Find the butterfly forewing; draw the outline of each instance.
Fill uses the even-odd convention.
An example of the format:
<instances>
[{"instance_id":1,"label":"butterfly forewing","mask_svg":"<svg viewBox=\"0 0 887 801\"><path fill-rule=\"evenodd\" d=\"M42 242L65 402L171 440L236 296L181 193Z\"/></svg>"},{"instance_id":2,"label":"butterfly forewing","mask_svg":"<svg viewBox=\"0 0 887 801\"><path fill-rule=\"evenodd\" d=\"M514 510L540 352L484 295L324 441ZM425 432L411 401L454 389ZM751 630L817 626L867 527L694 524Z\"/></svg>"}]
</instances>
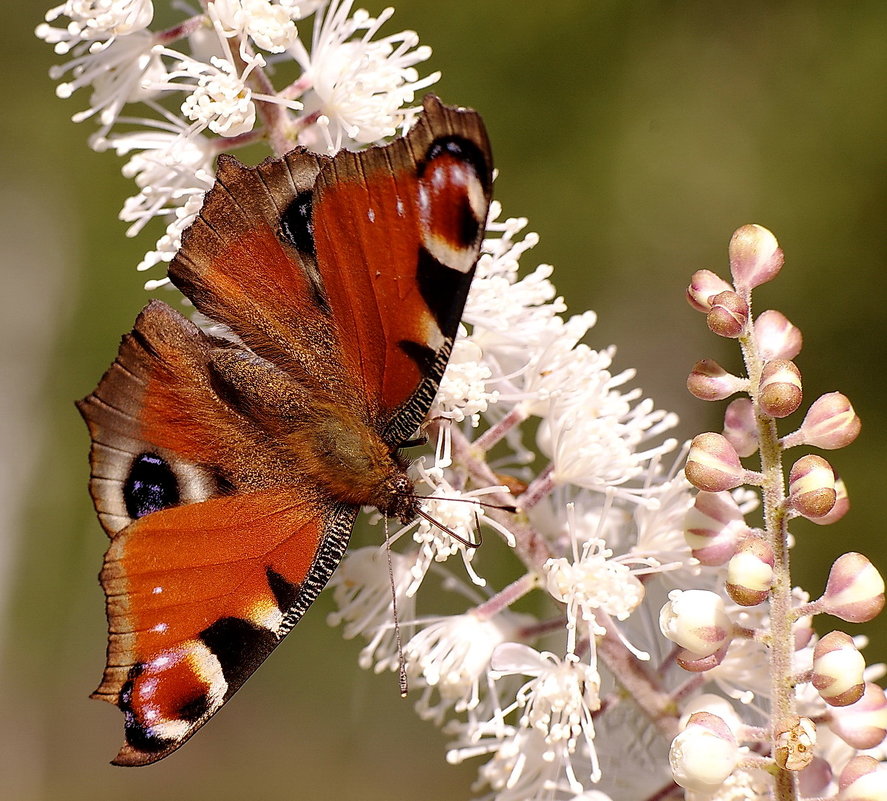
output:
<instances>
[{"instance_id":1,"label":"butterfly forewing","mask_svg":"<svg viewBox=\"0 0 887 801\"><path fill-rule=\"evenodd\" d=\"M231 336L216 340L158 300L146 306L96 390L78 404L92 435L90 488L99 517L112 540L102 573L110 630L107 667L96 696L117 704L124 713L126 742L115 762L129 765L148 764L175 750L223 705L299 619L339 564L359 505L371 505L406 519L416 504L396 450L425 418L445 367L473 273L490 198L491 156L483 124L474 112L446 107L429 96L422 117L408 135L384 147L326 157L299 150L249 169L228 156L220 160L218 179L170 267L170 277L199 310L229 329Z\"/></svg>"}]
</instances>

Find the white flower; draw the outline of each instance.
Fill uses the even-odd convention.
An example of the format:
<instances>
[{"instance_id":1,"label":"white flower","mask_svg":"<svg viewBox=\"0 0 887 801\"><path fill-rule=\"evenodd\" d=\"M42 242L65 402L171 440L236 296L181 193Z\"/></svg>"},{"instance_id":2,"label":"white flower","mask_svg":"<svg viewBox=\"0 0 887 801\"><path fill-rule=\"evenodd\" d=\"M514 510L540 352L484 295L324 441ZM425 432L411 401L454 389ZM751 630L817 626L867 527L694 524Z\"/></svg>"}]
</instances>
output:
<instances>
[{"instance_id":1,"label":"white flower","mask_svg":"<svg viewBox=\"0 0 887 801\"><path fill-rule=\"evenodd\" d=\"M644 599L644 587L627 562L633 560L614 556L603 539L591 538L585 540L580 550L575 533L576 528L571 504L568 508L572 546L572 558L554 558L547 560L543 567L549 593L556 599L567 604L568 653L575 653L577 624L582 620L588 627L587 636L593 651L595 637L607 633L595 618L595 611L599 610L619 620L626 620Z\"/></svg>"},{"instance_id":2,"label":"white flower","mask_svg":"<svg viewBox=\"0 0 887 801\"><path fill-rule=\"evenodd\" d=\"M408 596L416 593L432 563L446 561L451 555L460 554L466 571L474 584L484 586L486 582L474 570L471 563L477 548L470 544L478 542L478 529L481 519L498 530L513 548L514 540L510 532L485 516L483 507L473 499L490 493L501 491L501 487L482 488L466 492L458 491L444 479L438 477L438 470L421 473L426 482L437 482L431 495L422 498L420 518L406 526L394 535L393 541L414 527L413 539L419 546L418 557L412 569L413 581L407 590Z\"/></svg>"},{"instance_id":3,"label":"white flower","mask_svg":"<svg viewBox=\"0 0 887 801\"><path fill-rule=\"evenodd\" d=\"M388 553L373 546L347 552L329 584L339 611L330 614L327 621L331 625L344 624L344 635L347 640L360 634L370 640L360 653L359 664L364 670L375 664L375 672L398 668L399 660L395 635L392 589L386 559L391 558L398 614L406 622L415 618L415 603L405 592L412 579L410 558L392 551Z\"/></svg>"},{"instance_id":4,"label":"white flower","mask_svg":"<svg viewBox=\"0 0 887 801\"><path fill-rule=\"evenodd\" d=\"M486 411L490 403L495 403L498 398L498 392L487 390L487 384L492 374L489 367L482 362L483 355L480 347L470 337L460 334L455 340L450 358L429 415L431 419L439 417L458 423L468 418L476 428L480 419L480 414Z\"/></svg>"},{"instance_id":5,"label":"white flower","mask_svg":"<svg viewBox=\"0 0 887 801\"><path fill-rule=\"evenodd\" d=\"M641 451L642 446L676 424L676 416L654 409L652 400L646 399L636 402L640 396L638 389L624 393L619 388L634 376L631 370L614 376L601 367L595 352L581 346L573 349L573 360L568 374L575 380L551 399L548 415L541 423L537 439L541 450L552 459L554 482L569 483L603 492L619 485L623 485L640 476L650 461L675 448L676 442L670 439ZM635 497L639 494L628 487L623 494L627 497Z\"/></svg>"},{"instance_id":6,"label":"white flower","mask_svg":"<svg viewBox=\"0 0 887 801\"><path fill-rule=\"evenodd\" d=\"M584 786L577 781L572 769L570 757L576 753L591 759L589 779L596 783L601 775L594 748L595 730L591 714L600 708L600 677L596 670L569 654L562 660L550 652L539 652L527 646L508 642L494 650L492 662L495 677L516 674L532 676L518 691L512 706L503 710L506 715L513 710L520 710L519 724L521 728L537 731L544 739L542 755L546 761L565 763L567 779L573 792L581 792Z\"/></svg>"},{"instance_id":7,"label":"white flower","mask_svg":"<svg viewBox=\"0 0 887 801\"><path fill-rule=\"evenodd\" d=\"M298 39L289 48L304 70L303 76L311 85L327 150L332 153L340 149L346 139L361 144L371 143L395 134L397 128L404 128L413 121L417 108L402 108L414 100L416 93L439 79L439 72L420 79L414 66L430 56L430 47L419 47L415 32L405 31L372 41L382 24L394 13L390 7L375 18L359 8L351 18L352 0L333 0L324 12L316 16L310 55Z\"/></svg>"},{"instance_id":8,"label":"white flower","mask_svg":"<svg viewBox=\"0 0 887 801\"><path fill-rule=\"evenodd\" d=\"M279 53L284 52L299 36L293 19L301 18L300 6L287 3L275 3L270 0L214 0L213 5L219 21L226 35L248 35L257 46L270 52Z\"/></svg>"},{"instance_id":9,"label":"white flower","mask_svg":"<svg viewBox=\"0 0 887 801\"><path fill-rule=\"evenodd\" d=\"M443 618L424 626L405 646L404 655L410 672L419 672L427 685L416 706L420 716L442 722L444 714L452 707L455 712L475 711L480 703L482 690L486 690L489 679L488 670L492 653L498 645L514 638L520 627L531 622L531 618L505 611L491 618L485 618L470 609L467 613ZM436 706L429 703L434 689L440 696Z\"/></svg>"},{"instance_id":10,"label":"white flower","mask_svg":"<svg viewBox=\"0 0 887 801\"><path fill-rule=\"evenodd\" d=\"M56 54L64 54L80 43L106 44L119 36L126 36L146 28L153 20L153 5L151 0L70 0L51 9L45 15L46 22L39 25L35 32L38 37L54 45ZM54 28L47 24L64 15L71 20L64 28Z\"/></svg>"},{"instance_id":11,"label":"white flower","mask_svg":"<svg viewBox=\"0 0 887 801\"><path fill-rule=\"evenodd\" d=\"M145 101L157 94L146 87L145 82L156 83L165 79L166 71L159 55L154 50L154 36L148 31L137 31L125 37L116 38L105 47L74 50L77 56L65 64L51 68L50 77L57 80L70 71L72 80L58 84L56 94L62 98L68 98L77 90L86 86L92 86L90 107L73 115L74 122L80 122L98 113L102 127L100 135L104 135L117 119L126 103Z\"/></svg>"}]
</instances>

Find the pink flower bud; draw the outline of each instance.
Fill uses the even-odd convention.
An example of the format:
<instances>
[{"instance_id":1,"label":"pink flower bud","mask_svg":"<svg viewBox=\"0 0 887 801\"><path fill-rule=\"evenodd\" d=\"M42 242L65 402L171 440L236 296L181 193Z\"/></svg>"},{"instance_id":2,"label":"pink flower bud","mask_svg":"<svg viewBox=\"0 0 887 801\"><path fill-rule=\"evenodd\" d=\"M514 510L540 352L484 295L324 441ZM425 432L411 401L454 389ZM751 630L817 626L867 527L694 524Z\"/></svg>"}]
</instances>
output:
<instances>
[{"instance_id":1,"label":"pink flower bud","mask_svg":"<svg viewBox=\"0 0 887 801\"><path fill-rule=\"evenodd\" d=\"M694 503L685 516L684 525L684 535L692 554L701 564L714 566L726 563L735 552L738 542L748 531L742 513L732 496L726 492L717 493L699 492L696 496Z\"/></svg>"},{"instance_id":2,"label":"pink flower bud","mask_svg":"<svg viewBox=\"0 0 887 801\"><path fill-rule=\"evenodd\" d=\"M854 441L860 432L861 422L852 407L848 398L839 392L832 392L818 398L810 407L800 428L804 443L825 449L836 449L844 447Z\"/></svg>"},{"instance_id":3,"label":"pink flower bud","mask_svg":"<svg viewBox=\"0 0 887 801\"><path fill-rule=\"evenodd\" d=\"M709 671L721 664L726 656L729 647L729 643L709 655L701 657L685 649L680 649L675 655L675 661L681 668L689 672L693 672L700 673Z\"/></svg>"},{"instance_id":4,"label":"pink flower bud","mask_svg":"<svg viewBox=\"0 0 887 801\"><path fill-rule=\"evenodd\" d=\"M691 283L687 290L687 299L691 306L700 312L707 313L711 310L711 298L720 293L732 289L730 284L709 270L698 270L691 278Z\"/></svg>"},{"instance_id":5,"label":"pink flower bud","mask_svg":"<svg viewBox=\"0 0 887 801\"><path fill-rule=\"evenodd\" d=\"M798 460L791 468L789 478L789 504L800 514L811 519L821 517L829 513L834 506L837 498L834 473L829 463L821 457L814 455L807 455Z\"/></svg>"},{"instance_id":6,"label":"pink flower bud","mask_svg":"<svg viewBox=\"0 0 887 801\"><path fill-rule=\"evenodd\" d=\"M740 754L738 744L734 735L727 723L716 715L706 712L699 712L692 715L683 731L678 734L672 742L669 753L669 761L673 777L677 784L693 792L708 794L719 788L735 769Z\"/></svg>"},{"instance_id":7,"label":"pink flower bud","mask_svg":"<svg viewBox=\"0 0 887 801\"><path fill-rule=\"evenodd\" d=\"M780 311L768 310L759 315L754 322L754 333L760 355L766 362L775 359L794 359L802 349L802 333Z\"/></svg>"},{"instance_id":8,"label":"pink flower bud","mask_svg":"<svg viewBox=\"0 0 887 801\"><path fill-rule=\"evenodd\" d=\"M830 571L825 592L818 603L822 610L843 620L856 623L865 622L874 618L883 608L885 600L884 592L885 588L884 582L878 571L866 557L856 552L850 552L839 557L833 564Z\"/></svg>"},{"instance_id":9,"label":"pink flower bud","mask_svg":"<svg viewBox=\"0 0 887 801\"><path fill-rule=\"evenodd\" d=\"M736 392L740 391L747 386L747 382L727 372L715 360L705 359L696 363L687 380L688 391L700 400L711 401L723 400Z\"/></svg>"},{"instance_id":10,"label":"pink flower bud","mask_svg":"<svg viewBox=\"0 0 887 801\"><path fill-rule=\"evenodd\" d=\"M726 590L731 599L741 606L754 606L766 600L772 585L774 560L773 550L769 543L756 537L744 539L728 564L726 583Z\"/></svg>"},{"instance_id":11,"label":"pink flower bud","mask_svg":"<svg viewBox=\"0 0 887 801\"><path fill-rule=\"evenodd\" d=\"M707 324L711 331L720 336L728 338L737 338L742 334L748 321L749 309L747 302L733 290L726 290L710 298L711 308L707 316Z\"/></svg>"},{"instance_id":12,"label":"pink flower bud","mask_svg":"<svg viewBox=\"0 0 887 801\"><path fill-rule=\"evenodd\" d=\"M692 441L685 469L686 478L696 487L707 492L719 492L736 488L742 484L746 473L734 448L722 435L710 432L697 435Z\"/></svg>"},{"instance_id":13,"label":"pink flower bud","mask_svg":"<svg viewBox=\"0 0 887 801\"><path fill-rule=\"evenodd\" d=\"M713 654L728 643L732 636L732 624L726 612L723 599L715 593L703 590L672 590L669 594L669 601L661 608L659 621L661 630L664 636L697 657L703 657Z\"/></svg>"},{"instance_id":14,"label":"pink flower bud","mask_svg":"<svg viewBox=\"0 0 887 801\"><path fill-rule=\"evenodd\" d=\"M802 398L802 388L800 372L793 362L782 359L777 359L767 363L763 368L759 388L759 405L764 412L772 417L783 418L793 413L800 405Z\"/></svg>"},{"instance_id":15,"label":"pink flower bud","mask_svg":"<svg viewBox=\"0 0 887 801\"><path fill-rule=\"evenodd\" d=\"M861 699L850 706L833 708L830 729L850 746L860 750L874 748L882 742L887 734L887 698L882 688L871 682L865 684L865 690Z\"/></svg>"},{"instance_id":16,"label":"pink flower bud","mask_svg":"<svg viewBox=\"0 0 887 801\"><path fill-rule=\"evenodd\" d=\"M830 765L826 760L820 757L814 757L810 765L798 774L798 789L801 798L817 798L825 796L833 780L833 773Z\"/></svg>"},{"instance_id":17,"label":"pink flower bud","mask_svg":"<svg viewBox=\"0 0 887 801\"><path fill-rule=\"evenodd\" d=\"M769 230L758 225L745 225L738 229L732 236L729 247L730 269L737 291L750 290L773 279L778 273L784 262L783 254L774 235Z\"/></svg>"},{"instance_id":18,"label":"pink flower bud","mask_svg":"<svg viewBox=\"0 0 887 801\"><path fill-rule=\"evenodd\" d=\"M816 727L811 719L804 717L796 717L787 725L777 728L775 740L774 757L776 764L785 769L794 772L802 770L810 765L814 756L813 752L816 742Z\"/></svg>"},{"instance_id":19,"label":"pink flower bud","mask_svg":"<svg viewBox=\"0 0 887 801\"><path fill-rule=\"evenodd\" d=\"M740 457L748 457L754 454L759 447L757 424L752 403L749 398L737 398L728 405L725 414L723 435L733 446Z\"/></svg>"},{"instance_id":20,"label":"pink flower bud","mask_svg":"<svg viewBox=\"0 0 887 801\"><path fill-rule=\"evenodd\" d=\"M877 615L884 607L884 581L872 563L861 554L852 551L837 558L829 572L824 595L818 600L821 610L850 623L864 623Z\"/></svg>"},{"instance_id":21,"label":"pink flower bud","mask_svg":"<svg viewBox=\"0 0 887 801\"><path fill-rule=\"evenodd\" d=\"M818 525L828 525L838 521L849 511L850 505L849 499L844 481L835 473L835 483L834 487L836 494L836 499L835 504L830 512L823 516L818 518L808 518L814 523Z\"/></svg>"},{"instance_id":22,"label":"pink flower bud","mask_svg":"<svg viewBox=\"0 0 887 801\"><path fill-rule=\"evenodd\" d=\"M826 703L832 706L845 706L856 703L863 695L865 684L863 676L865 668L865 661L861 653L857 650L851 637L841 631L833 631L823 637L816 645L814 650L812 684Z\"/></svg>"},{"instance_id":23,"label":"pink flower bud","mask_svg":"<svg viewBox=\"0 0 887 801\"><path fill-rule=\"evenodd\" d=\"M854 757L849 761L840 774L837 801L884 801L887 797L887 767L872 757L865 755L859 755Z\"/></svg>"}]
</instances>

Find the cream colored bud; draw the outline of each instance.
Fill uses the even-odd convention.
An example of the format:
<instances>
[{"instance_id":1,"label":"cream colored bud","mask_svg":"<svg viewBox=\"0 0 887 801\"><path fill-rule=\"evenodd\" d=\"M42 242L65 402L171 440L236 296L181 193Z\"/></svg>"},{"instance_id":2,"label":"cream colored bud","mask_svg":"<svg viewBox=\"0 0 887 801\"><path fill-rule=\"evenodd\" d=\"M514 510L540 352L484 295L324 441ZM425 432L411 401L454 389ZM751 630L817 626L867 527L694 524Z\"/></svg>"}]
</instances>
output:
<instances>
[{"instance_id":1,"label":"cream colored bud","mask_svg":"<svg viewBox=\"0 0 887 801\"><path fill-rule=\"evenodd\" d=\"M723 599L713 592L702 590L672 590L669 594L669 600L661 609L659 622L661 631L665 637L688 651L696 657L704 657L712 654L729 642L732 636L732 623L726 611Z\"/></svg>"},{"instance_id":2,"label":"cream colored bud","mask_svg":"<svg viewBox=\"0 0 887 801\"><path fill-rule=\"evenodd\" d=\"M692 441L685 469L686 478L696 487L707 492L718 492L733 489L742 484L746 473L733 446L722 435L710 432L698 435Z\"/></svg>"},{"instance_id":3,"label":"cream colored bud","mask_svg":"<svg viewBox=\"0 0 887 801\"><path fill-rule=\"evenodd\" d=\"M831 706L846 706L857 702L863 695L865 686L864 677L865 661L861 653L857 650L851 637L843 632L833 631L823 637L816 645L814 649L812 684L823 699Z\"/></svg>"},{"instance_id":4,"label":"cream colored bud","mask_svg":"<svg viewBox=\"0 0 887 801\"><path fill-rule=\"evenodd\" d=\"M799 408L803 396L800 372L794 363L788 360L776 359L769 362L764 366L761 376L758 401L761 408L764 412L772 417L781 418L788 416Z\"/></svg>"},{"instance_id":5,"label":"cream colored bud","mask_svg":"<svg viewBox=\"0 0 887 801\"><path fill-rule=\"evenodd\" d=\"M774 553L769 543L757 537L750 537L742 542L727 566L726 590L731 599L741 606L753 606L761 603L768 598L773 579Z\"/></svg>"},{"instance_id":6,"label":"cream colored bud","mask_svg":"<svg viewBox=\"0 0 887 801\"><path fill-rule=\"evenodd\" d=\"M789 504L799 513L805 517L812 518L822 517L830 512L834 506L837 498L834 473L829 463L821 457L814 455L807 455L795 462L790 471L789 482Z\"/></svg>"}]
</instances>

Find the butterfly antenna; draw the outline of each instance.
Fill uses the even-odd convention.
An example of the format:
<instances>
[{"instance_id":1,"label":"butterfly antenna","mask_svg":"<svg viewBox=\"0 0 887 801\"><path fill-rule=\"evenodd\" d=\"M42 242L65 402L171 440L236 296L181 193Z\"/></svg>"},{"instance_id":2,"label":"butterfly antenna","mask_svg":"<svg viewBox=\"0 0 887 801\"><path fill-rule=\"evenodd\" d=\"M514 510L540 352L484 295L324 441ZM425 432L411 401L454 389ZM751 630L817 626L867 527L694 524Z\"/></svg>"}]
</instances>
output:
<instances>
[{"instance_id":1,"label":"butterfly antenna","mask_svg":"<svg viewBox=\"0 0 887 801\"><path fill-rule=\"evenodd\" d=\"M516 514L518 510L515 505L495 504L478 500L475 498L459 498L435 497L436 500L439 500L451 502L459 502L472 503L487 508L506 512L512 514Z\"/></svg>"},{"instance_id":2,"label":"butterfly antenna","mask_svg":"<svg viewBox=\"0 0 887 801\"><path fill-rule=\"evenodd\" d=\"M478 528L478 538L477 542L473 542L463 537L428 514L420 508L416 511L418 515L465 546L471 548L478 548L482 543L482 536ZM441 500L463 500L461 499L438 499Z\"/></svg>"},{"instance_id":3,"label":"butterfly antenna","mask_svg":"<svg viewBox=\"0 0 887 801\"><path fill-rule=\"evenodd\" d=\"M400 694L404 699L408 694L408 683L405 659L403 651L396 596L396 588L392 560L391 541L387 529L388 520L386 515L385 522L386 533L385 540L385 545L388 573L392 597L392 606L395 640L398 657L398 681Z\"/></svg>"}]
</instances>

